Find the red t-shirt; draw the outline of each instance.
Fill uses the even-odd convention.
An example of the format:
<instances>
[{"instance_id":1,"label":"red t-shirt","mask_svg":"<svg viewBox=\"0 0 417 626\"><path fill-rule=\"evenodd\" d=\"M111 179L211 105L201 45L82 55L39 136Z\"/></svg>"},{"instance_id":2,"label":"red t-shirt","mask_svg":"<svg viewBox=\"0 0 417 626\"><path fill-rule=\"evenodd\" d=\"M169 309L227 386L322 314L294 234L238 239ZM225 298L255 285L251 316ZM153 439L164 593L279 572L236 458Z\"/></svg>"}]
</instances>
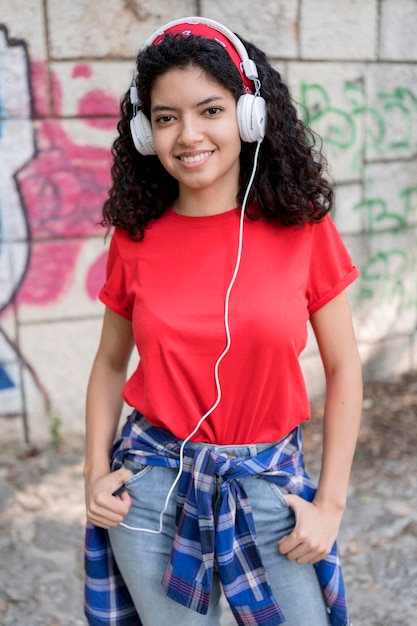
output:
<instances>
[{"instance_id":1,"label":"red t-shirt","mask_svg":"<svg viewBox=\"0 0 417 626\"><path fill-rule=\"evenodd\" d=\"M181 439L186 438L217 398L214 374L215 362L226 346L224 319L225 296L236 262L240 210L236 209L219 215L200 217L186 217L169 210L147 230L143 241L134 243L122 229L116 229L111 241L107 271L107 281L100 294L101 301L112 310L131 321L140 361L137 369L124 386L123 397L127 403L141 412L153 425L166 428ZM219 406L203 423L193 440L221 444L236 444L277 441L310 416L309 400L298 358L306 343L308 317L338 294L357 277L358 273L330 217L326 217L321 223L299 227L285 227L245 218L241 264L231 295L229 313L231 348L219 367L222 397Z\"/></svg>"}]
</instances>

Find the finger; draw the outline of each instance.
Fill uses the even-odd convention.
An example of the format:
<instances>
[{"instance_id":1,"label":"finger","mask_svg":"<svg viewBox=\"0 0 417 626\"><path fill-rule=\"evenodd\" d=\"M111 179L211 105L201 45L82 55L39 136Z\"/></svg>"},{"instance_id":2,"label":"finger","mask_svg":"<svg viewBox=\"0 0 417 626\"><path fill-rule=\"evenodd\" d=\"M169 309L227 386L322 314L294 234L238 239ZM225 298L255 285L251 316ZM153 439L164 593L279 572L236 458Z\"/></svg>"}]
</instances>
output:
<instances>
[{"instance_id":1,"label":"finger","mask_svg":"<svg viewBox=\"0 0 417 626\"><path fill-rule=\"evenodd\" d=\"M129 507L130 508L132 502L129 494L126 490L125 492L123 492L121 497L122 501L126 503Z\"/></svg>"},{"instance_id":2,"label":"finger","mask_svg":"<svg viewBox=\"0 0 417 626\"><path fill-rule=\"evenodd\" d=\"M322 559L319 559L316 551L311 551L306 545L301 545L296 548L292 550L285 554L288 559L296 562L301 565L307 563L312 563Z\"/></svg>"},{"instance_id":3,"label":"finger","mask_svg":"<svg viewBox=\"0 0 417 626\"><path fill-rule=\"evenodd\" d=\"M288 552L282 553L290 560L291 560L299 562L299 560L304 558L303 557L308 553L307 547L301 544L292 549L287 551Z\"/></svg>"},{"instance_id":4,"label":"finger","mask_svg":"<svg viewBox=\"0 0 417 626\"><path fill-rule=\"evenodd\" d=\"M278 543L278 550L281 554L286 555L293 550L299 545L299 541L295 539L294 535L290 534L282 538Z\"/></svg>"},{"instance_id":5,"label":"finger","mask_svg":"<svg viewBox=\"0 0 417 626\"><path fill-rule=\"evenodd\" d=\"M295 528L290 534L283 537L278 543L278 548L281 554L287 554L292 551L296 549L300 546L305 544L308 538L305 533L300 533L296 526Z\"/></svg>"},{"instance_id":6,"label":"finger","mask_svg":"<svg viewBox=\"0 0 417 626\"><path fill-rule=\"evenodd\" d=\"M322 560L326 555L326 553L321 553L319 554L315 551L310 551L300 556L296 556L294 560L296 560L297 563L301 565L308 563L314 564Z\"/></svg>"},{"instance_id":7,"label":"finger","mask_svg":"<svg viewBox=\"0 0 417 626\"><path fill-rule=\"evenodd\" d=\"M130 509L131 503L131 498L127 494L123 499L110 496L103 497L99 495L96 499L91 502L88 511L89 515L99 518L103 518L107 519L111 522L119 523L123 519Z\"/></svg>"},{"instance_id":8,"label":"finger","mask_svg":"<svg viewBox=\"0 0 417 626\"><path fill-rule=\"evenodd\" d=\"M122 482L125 482L126 480L134 475L134 473L130 470L125 467L123 467L113 472L113 476L115 476L119 477Z\"/></svg>"},{"instance_id":9,"label":"finger","mask_svg":"<svg viewBox=\"0 0 417 626\"><path fill-rule=\"evenodd\" d=\"M302 565L308 563L313 563L312 559L316 558L315 557L315 553L307 551L307 552L304 551L299 553L296 551L294 551L293 558L290 560L294 560L300 565Z\"/></svg>"},{"instance_id":10,"label":"finger","mask_svg":"<svg viewBox=\"0 0 417 626\"><path fill-rule=\"evenodd\" d=\"M91 509L100 515L103 515L111 520L115 520L120 521L126 516L129 511L131 504L131 500L127 493L122 495L122 497L115 498L111 495L111 501L100 506L94 508L92 504Z\"/></svg>"},{"instance_id":11,"label":"finger","mask_svg":"<svg viewBox=\"0 0 417 626\"><path fill-rule=\"evenodd\" d=\"M131 504L130 496L126 494L123 499L111 497L110 506L103 505L96 501L91 502L87 512L87 515L90 520L100 521L100 526L104 523L111 524L112 526L116 526L122 521L129 511Z\"/></svg>"},{"instance_id":12,"label":"finger","mask_svg":"<svg viewBox=\"0 0 417 626\"><path fill-rule=\"evenodd\" d=\"M106 529L111 528L115 528L119 523L123 521L123 516L109 516L106 514L101 514L97 513L97 514L89 512L87 516L88 521L95 525Z\"/></svg>"},{"instance_id":13,"label":"finger","mask_svg":"<svg viewBox=\"0 0 417 626\"><path fill-rule=\"evenodd\" d=\"M111 476L112 480L112 495L121 495L124 489L124 484L129 478L133 476L133 472L124 467L119 470L113 472Z\"/></svg>"},{"instance_id":14,"label":"finger","mask_svg":"<svg viewBox=\"0 0 417 626\"><path fill-rule=\"evenodd\" d=\"M289 560L295 560L298 564L303 564L308 562L313 564L327 557L330 551L326 548L312 547L307 543L299 544L299 545L285 554Z\"/></svg>"},{"instance_id":15,"label":"finger","mask_svg":"<svg viewBox=\"0 0 417 626\"><path fill-rule=\"evenodd\" d=\"M304 501L298 496L294 494L284 494L284 498L286 499L288 504L291 509L295 510L295 509L300 502L300 499L302 503Z\"/></svg>"}]
</instances>

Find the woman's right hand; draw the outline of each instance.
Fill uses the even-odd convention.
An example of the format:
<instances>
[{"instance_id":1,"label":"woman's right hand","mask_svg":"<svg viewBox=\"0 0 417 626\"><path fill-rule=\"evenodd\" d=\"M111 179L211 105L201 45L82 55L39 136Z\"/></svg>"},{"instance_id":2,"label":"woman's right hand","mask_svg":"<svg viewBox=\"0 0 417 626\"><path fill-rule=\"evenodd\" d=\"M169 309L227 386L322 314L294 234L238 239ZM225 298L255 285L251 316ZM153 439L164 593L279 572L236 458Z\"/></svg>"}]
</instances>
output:
<instances>
[{"instance_id":1,"label":"woman's right hand","mask_svg":"<svg viewBox=\"0 0 417 626\"><path fill-rule=\"evenodd\" d=\"M125 468L120 469L103 475L94 479L86 477L85 483L86 501L87 520L95 525L106 529L116 527L124 518L130 509L131 501L129 494L125 490L119 497L112 494L123 486L124 482L134 474L131 471Z\"/></svg>"}]
</instances>

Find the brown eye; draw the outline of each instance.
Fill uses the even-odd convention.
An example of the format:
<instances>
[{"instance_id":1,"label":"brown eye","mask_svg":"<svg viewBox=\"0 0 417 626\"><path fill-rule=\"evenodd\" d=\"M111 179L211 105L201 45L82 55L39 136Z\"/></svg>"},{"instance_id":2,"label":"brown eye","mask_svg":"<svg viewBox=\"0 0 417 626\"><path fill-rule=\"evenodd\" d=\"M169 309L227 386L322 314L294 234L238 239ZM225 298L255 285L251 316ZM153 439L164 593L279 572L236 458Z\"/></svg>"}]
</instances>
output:
<instances>
[{"instance_id":1,"label":"brown eye","mask_svg":"<svg viewBox=\"0 0 417 626\"><path fill-rule=\"evenodd\" d=\"M221 109L218 107L210 107L205 111L209 116L213 116L216 115L221 112Z\"/></svg>"},{"instance_id":2,"label":"brown eye","mask_svg":"<svg viewBox=\"0 0 417 626\"><path fill-rule=\"evenodd\" d=\"M173 116L169 115L163 115L165 116L161 116L155 119L155 123L160 124L166 124L172 121L173 120Z\"/></svg>"}]
</instances>

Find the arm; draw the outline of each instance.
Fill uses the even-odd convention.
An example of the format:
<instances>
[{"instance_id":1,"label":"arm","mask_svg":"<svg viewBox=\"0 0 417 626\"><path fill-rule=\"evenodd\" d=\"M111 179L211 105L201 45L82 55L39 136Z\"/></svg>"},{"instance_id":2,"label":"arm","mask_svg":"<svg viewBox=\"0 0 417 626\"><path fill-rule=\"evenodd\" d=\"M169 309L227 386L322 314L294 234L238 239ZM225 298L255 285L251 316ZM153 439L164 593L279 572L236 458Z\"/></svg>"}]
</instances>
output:
<instances>
[{"instance_id":1,"label":"arm","mask_svg":"<svg viewBox=\"0 0 417 626\"><path fill-rule=\"evenodd\" d=\"M309 503L294 495L286 496L290 506L294 511L296 518L296 525L293 532L278 543L280 552L301 563L318 561L327 556L337 536L342 517L346 504L348 484L360 423L362 404L362 385L361 364L355 340L348 300L344 291L311 316L311 322L318 344L326 376L326 397L323 426L323 453L320 477L317 492L313 502Z\"/></svg>"},{"instance_id":2,"label":"arm","mask_svg":"<svg viewBox=\"0 0 417 626\"><path fill-rule=\"evenodd\" d=\"M121 393L126 377L127 367L134 343L131 323L106 307L104 316L101 337L97 353L93 365L87 390L86 415L86 454L84 470L86 497L87 517L89 521L96 525L105 527L116 526L126 514L130 506L129 494L124 493L121 499L110 495L132 474L124 468L110 474L109 457L110 449L115 437L123 403Z\"/></svg>"}]
</instances>

